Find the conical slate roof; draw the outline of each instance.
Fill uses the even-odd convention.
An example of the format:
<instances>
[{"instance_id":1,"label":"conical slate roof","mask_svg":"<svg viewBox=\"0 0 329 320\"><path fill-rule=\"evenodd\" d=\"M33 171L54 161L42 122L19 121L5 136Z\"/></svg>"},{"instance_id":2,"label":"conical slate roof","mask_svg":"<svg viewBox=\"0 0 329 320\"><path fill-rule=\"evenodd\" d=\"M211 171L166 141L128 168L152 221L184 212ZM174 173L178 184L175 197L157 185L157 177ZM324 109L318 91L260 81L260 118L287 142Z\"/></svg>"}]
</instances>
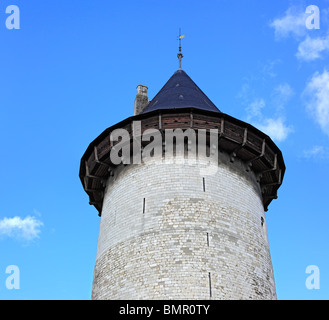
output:
<instances>
[{"instance_id":1,"label":"conical slate roof","mask_svg":"<svg viewBox=\"0 0 329 320\"><path fill-rule=\"evenodd\" d=\"M142 113L145 113L160 109L169 109L192 108L216 112L221 112L193 81L182 69L178 69L145 108Z\"/></svg>"}]
</instances>

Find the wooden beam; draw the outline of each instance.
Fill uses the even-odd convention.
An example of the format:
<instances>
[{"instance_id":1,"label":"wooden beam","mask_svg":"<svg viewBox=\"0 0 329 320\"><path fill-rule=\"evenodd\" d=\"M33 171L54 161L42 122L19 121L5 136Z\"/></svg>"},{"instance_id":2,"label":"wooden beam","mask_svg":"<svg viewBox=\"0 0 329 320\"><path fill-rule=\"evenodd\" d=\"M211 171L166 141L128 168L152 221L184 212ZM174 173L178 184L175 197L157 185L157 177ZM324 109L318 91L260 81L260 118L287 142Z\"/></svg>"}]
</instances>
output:
<instances>
[{"instance_id":1,"label":"wooden beam","mask_svg":"<svg viewBox=\"0 0 329 320\"><path fill-rule=\"evenodd\" d=\"M221 118L221 128L219 136L221 137L224 136L224 118Z\"/></svg>"},{"instance_id":2,"label":"wooden beam","mask_svg":"<svg viewBox=\"0 0 329 320\"><path fill-rule=\"evenodd\" d=\"M237 148L236 147L232 153L236 153L235 154L246 145L247 141L248 130L246 127L244 130L244 135L242 143Z\"/></svg>"},{"instance_id":3,"label":"wooden beam","mask_svg":"<svg viewBox=\"0 0 329 320\"><path fill-rule=\"evenodd\" d=\"M89 189L85 188L85 191L88 192L93 192L94 194L94 192L98 193L102 193L103 195L103 190L102 189L98 190L94 189Z\"/></svg>"},{"instance_id":4,"label":"wooden beam","mask_svg":"<svg viewBox=\"0 0 329 320\"><path fill-rule=\"evenodd\" d=\"M263 139L262 146L262 150L260 154L259 155L255 157L248 161L252 162L251 163L263 157L265 154L266 141L267 140Z\"/></svg>"},{"instance_id":5,"label":"wooden beam","mask_svg":"<svg viewBox=\"0 0 329 320\"><path fill-rule=\"evenodd\" d=\"M267 169L260 172L263 173L274 171L278 169L277 164L278 166L277 158L277 154L275 154L273 167L271 169Z\"/></svg>"},{"instance_id":6,"label":"wooden beam","mask_svg":"<svg viewBox=\"0 0 329 320\"><path fill-rule=\"evenodd\" d=\"M86 172L85 176L89 178L97 179L101 180L105 178L102 177L96 176L90 174L89 171L89 167L87 161L85 161L85 164Z\"/></svg>"},{"instance_id":7,"label":"wooden beam","mask_svg":"<svg viewBox=\"0 0 329 320\"><path fill-rule=\"evenodd\" d=\"M103 165L108 166L110 165L99 160L98 155L97 147L95 145L94 147L95 161L97 163Z\"/></svg>"},{"instance_id":8,"label":"wooden beam","mask_svg":"<svg viewBox=\"0 0 329 320\"><path fill-rule=\"evenodd\" d=\"M160 112L159 114L159 130L163 129L162 128L162 117Z\"/></svg>"},{"instance_id":9,"label":"wooden beam","mask_svg":"<svg viewBox=\"0 0 329 320\"><path fill-rule=\"evenodd\" d=\"M261 185L265 186L272 186L281 185L282 183L282 171L283 170L279 169L279 176L277 181L275 182L264 184Z\"/></svg>"}]
</instances>

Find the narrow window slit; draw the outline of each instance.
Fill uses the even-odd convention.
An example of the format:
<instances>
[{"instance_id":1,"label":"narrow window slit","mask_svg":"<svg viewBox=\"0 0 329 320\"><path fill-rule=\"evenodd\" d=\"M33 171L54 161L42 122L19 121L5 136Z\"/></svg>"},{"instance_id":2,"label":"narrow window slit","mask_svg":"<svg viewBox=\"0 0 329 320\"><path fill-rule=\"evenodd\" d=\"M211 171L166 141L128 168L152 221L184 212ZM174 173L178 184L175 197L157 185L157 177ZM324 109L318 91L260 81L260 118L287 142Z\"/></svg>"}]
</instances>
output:
<instances>
[{"instance_id":1,"label":"narrow window slit","mask_svg":"<svg viewBox=\"0 0 329 320\"><path fill-rule=\"evenodd\" d=\"M207 245L209 248L209 233L207 233Z\"/></svg>"},{"instance_id":2,"label":"narrow window slit","mask_svg":"<svg viewBox=\"0 0 329 320\"><path fill-rule=\"evenodd\" d=\"M145 212L145 198L143 198L143 215Z\"/></svg>"},{"instance_id":3,"label":"narrow window slit","mask_svg":"<svg viewBox=\"0 0 329 320\"><path fill-rule=\"evenodd\" d=\"M203 176L203 190L205 193L205 178Z\"/></svg>"},{"instance_id":4,"label":"narrow window slit","mask_svg":"<svg viewBox=\"0 0 329 320\"><path fill-rule=\"evenodd\" d=\"M211 282L211 274L209 271L208 275L209 279L209 291L210 297L212 297L212 293Z\"/></svg>"}]
</instances>

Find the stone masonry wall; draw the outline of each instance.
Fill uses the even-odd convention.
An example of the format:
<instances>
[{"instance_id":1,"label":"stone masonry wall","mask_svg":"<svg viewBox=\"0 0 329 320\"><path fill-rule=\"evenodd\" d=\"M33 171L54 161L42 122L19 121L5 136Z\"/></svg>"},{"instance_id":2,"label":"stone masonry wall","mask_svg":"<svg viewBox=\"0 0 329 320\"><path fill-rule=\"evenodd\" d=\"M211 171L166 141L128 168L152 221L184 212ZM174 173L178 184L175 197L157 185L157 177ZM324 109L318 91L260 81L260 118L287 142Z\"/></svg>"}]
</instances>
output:
<instances>
[{"instance_id":1,"label":"stone masonry wall","mask_svg":"<svg viewBox=\"0 0 329 320\"><path fill-rule=\"evenodd\" d=\"M199 169L207 167L207 159L200 159L195 163L169 163L159 159L146 164L122 166L108 182L105 194L101 219L92 293L92 299L276 299L274 280L266 229L266 222L259 187L252 172L246 172L243 164L236 159L234 163L229 163L227 155L221 154L217 171L207 175Z\"/></svg>"}]
</instances>

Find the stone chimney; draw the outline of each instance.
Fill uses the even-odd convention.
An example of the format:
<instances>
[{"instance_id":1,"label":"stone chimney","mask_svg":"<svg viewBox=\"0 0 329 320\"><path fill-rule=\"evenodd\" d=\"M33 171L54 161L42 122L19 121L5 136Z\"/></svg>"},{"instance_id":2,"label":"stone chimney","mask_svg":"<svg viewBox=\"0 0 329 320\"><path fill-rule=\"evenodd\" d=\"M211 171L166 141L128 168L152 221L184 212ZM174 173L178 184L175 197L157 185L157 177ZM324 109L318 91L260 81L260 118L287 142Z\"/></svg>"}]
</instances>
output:
<instances>
[{"instance_id":1,"label":"stone chimney","mask_svg":"<svg viewBox=\"0 0 329 320\"><path fill-rule=\"evenodd\" d=\"M137 115L141 113L148 104L149 102L147 94L148 87L143 85L138 85L137 88L137 93L134 104L134 115Z\"/></svg>"}]
</instances>

